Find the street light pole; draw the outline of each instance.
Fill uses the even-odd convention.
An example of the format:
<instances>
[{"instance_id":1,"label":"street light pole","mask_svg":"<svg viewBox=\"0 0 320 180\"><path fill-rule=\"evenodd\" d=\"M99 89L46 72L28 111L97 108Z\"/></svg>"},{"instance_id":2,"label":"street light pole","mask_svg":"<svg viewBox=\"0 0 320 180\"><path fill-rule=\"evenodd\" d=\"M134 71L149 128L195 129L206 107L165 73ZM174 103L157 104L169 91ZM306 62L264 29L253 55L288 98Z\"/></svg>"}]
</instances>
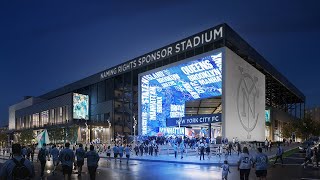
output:
<instances>
[{"instance_id":1,"label":"street light pole","mask_svg":"<svg viewBox=\"0 0 320 180\"><path fill-rule=\"evenodd\" d=\"M85 123L86 127L86 146L88 144L89 134L88 133L89 129L87 123Z\"/></svg>"},{"instance_id":2,"label":"street light pole","mask_svg":"<svg viewBox=\"0 0 320 180\"><path fill-rule=\"evenodd\" d=\"M179 126L178 132L180 132L180 125L182 121L182 117L179 117L178 121L176 122L178 122L178 126Z\"/></svg>"},{"instance_id":3,"label":"street light pole","mask_svg":"<svg viewBox=\"0 0 320 180\"><path fill-rule=\"evenodd\" d=\"M109 144L111 147L111 124L110 120L107 120L109 127Z\"/></svg>"},{"instance_id":4,"label":"street light pole","mask_svg":"<svg viewBox=\"0 0 320 180\"><path fill-rule=\"evenodd\" d=\"M135 130L137 123L135 116L136 115L133 116L134 122L133 128L134 130L134 148L136 145L136 139Z\"/></svg>"}]
</instances>

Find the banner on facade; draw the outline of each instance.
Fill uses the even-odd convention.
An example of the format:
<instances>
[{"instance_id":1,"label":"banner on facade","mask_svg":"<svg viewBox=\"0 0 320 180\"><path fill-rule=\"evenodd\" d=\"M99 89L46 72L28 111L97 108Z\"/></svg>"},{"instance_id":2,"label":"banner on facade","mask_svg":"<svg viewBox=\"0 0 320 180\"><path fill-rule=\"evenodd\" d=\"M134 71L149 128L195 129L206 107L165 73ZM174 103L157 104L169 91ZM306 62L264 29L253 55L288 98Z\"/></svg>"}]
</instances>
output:
<instances>
[{"instance_id":1,"label":"banner on facade","mask_svg":"<svg viewBox=\"0 0 320 180\"><path fill-rule=\"evenodd\" d=\"M196 124L204 124L221 122L221 113L216 113L218 114L208 114L192 116L187 116L180 118L167 118L166 125L167 127L172 126L179 126L179 122L181 127L182 126Z\"/></svg>"}]
</instances>

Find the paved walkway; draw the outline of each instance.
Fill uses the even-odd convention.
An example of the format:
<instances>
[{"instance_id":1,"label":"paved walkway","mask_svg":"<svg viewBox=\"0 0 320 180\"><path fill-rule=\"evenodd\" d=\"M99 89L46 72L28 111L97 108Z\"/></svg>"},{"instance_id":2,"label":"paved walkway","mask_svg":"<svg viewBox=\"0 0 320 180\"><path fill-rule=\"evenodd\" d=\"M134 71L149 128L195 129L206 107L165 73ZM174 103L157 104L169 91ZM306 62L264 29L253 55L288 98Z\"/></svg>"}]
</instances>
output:
<instances>
[{"instance_id":1,"label":"paved walkway","mask_svg":"<svg viewBox=\"0 0 320 180\"><path fill-rule=\"evenodd\" d=\"M239 156L234 152L233 151L231 156L227 156L223 155L220 157L216 155L211 155L209 158L206 154L204 158L206 160L200 160L200 156L194 151L189 154L190 153L184 153L183 158L182 160L181 158L181 154L178 153L177 158L174 157L174 154L170 153L168 155L168 152L162 150L158 156L154 156L146 155L141 156L131 155L131 160L145 161L162 162L176 163L191 164L215 165L219 165L225 161L223 160L228 160L229 164L235 166L233 165L237 165L237 163ZM282 146L285 152L296 148L299 146L299 143L293 143L288 146ZM272 147L271 151L263 152L270 158L271 158L275 157L276 151L276 147ZM252 149L248 151L250 155L255 155L257 152L257 150ZM104 153L99 156L103 157L106 157L106 153ZM263 151L265 151L264 148Z\"/></svg>"},{"instance_id":2,"label":"paved walkway","mask_svg":"<svg viewBox=\"0 0 320 180\"><path fill-rule=\"evenodd\" d=\"M204 160L200 161L200 157L196 151L194 150L187 149L188 153L184 153L183 158L182 160L180 152L175 159L172 149L167 150L162 145L159 155L157 156L144 155L142 156L136 156L133 152L130 159L133 160L142 161L163 162L174 163L193 164L214 165L220 165L224 160L228 160L229 164L233 166L237 165L238 158L239 156L233 151L231 156L227 156L223 155L220 157L216 155L212 154L209 158L206 154ZM293 143L288 146L282 146L285 152L296 148L299 146L299 143ZM274 157L276 153L276 147L272 147L271 151L264 152L270 158ZM250 155L254 155L257 153L254 147L249 150ZM6 154L4 157L1 152L0 159L4 160L9 158L10 157ZM101 153L100 156L102 158L106 158L106 153ZM37 157L36 153L34 158L36 161ZM264 148L263 151L265 151ZM125 159L125 154L124 157Z\"/></svg>"}]
</instances>

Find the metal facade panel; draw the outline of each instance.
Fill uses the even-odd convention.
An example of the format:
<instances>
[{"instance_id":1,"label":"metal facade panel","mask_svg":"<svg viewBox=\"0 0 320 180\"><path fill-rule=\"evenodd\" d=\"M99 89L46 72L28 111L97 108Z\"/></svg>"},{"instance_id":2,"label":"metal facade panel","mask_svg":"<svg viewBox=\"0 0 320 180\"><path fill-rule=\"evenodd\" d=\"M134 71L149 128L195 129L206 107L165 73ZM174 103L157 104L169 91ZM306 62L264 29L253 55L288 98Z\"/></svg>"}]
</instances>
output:
<instances>
[{"instance_id":1,"label":"metal facade panel","mask_svg":"<svg viewBox=\"0 0 320 180\"><path fill-rule=\"evenodd\" d=\"M69 93L62 96L57 97L46 101L41 102L25 108L15 111L16 117L21 117L27 115L32 115L32 114L41 112L47 110L68 105L68 106L72 107L73 103L72 97L73 95L73 93ZM71 107L70 110L72 109ZM70 111L69 113L71 113ZM69 117L71 117L70 115Z\"/></svg>"}]
</instances>

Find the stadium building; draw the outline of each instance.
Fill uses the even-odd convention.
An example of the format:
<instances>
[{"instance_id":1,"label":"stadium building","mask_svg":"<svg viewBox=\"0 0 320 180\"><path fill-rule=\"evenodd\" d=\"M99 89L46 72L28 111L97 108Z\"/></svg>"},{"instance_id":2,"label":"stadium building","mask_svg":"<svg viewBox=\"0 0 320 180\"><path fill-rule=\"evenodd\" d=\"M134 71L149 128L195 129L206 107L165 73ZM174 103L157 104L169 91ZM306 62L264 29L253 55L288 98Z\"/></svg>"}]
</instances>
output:
<instances>
[{"instance_id":1,"label":"stadium building","mask_svg":"<svg viewBox=\"0 0 320 180\"><path fill-rule=\"evenodd\" d=\"M117 138L126 138L137 135L142 136L147 135L158 136L184 135L197 137L205 136L213 138L224 137L231 139L236 137L243 141L262 141L266 138L274 141L281 140L281 128L284 123L303 117L305 105L305 96L253 48L226 24L221 24L121 64L37 97L26 97L23 101L11 106L9 110L9 128L15 142L23 131L32 130L35 135L47 128L50 137L56 142L62 141L83 142L95 141L105 143Z\"/></svg>"}]
</instances>

